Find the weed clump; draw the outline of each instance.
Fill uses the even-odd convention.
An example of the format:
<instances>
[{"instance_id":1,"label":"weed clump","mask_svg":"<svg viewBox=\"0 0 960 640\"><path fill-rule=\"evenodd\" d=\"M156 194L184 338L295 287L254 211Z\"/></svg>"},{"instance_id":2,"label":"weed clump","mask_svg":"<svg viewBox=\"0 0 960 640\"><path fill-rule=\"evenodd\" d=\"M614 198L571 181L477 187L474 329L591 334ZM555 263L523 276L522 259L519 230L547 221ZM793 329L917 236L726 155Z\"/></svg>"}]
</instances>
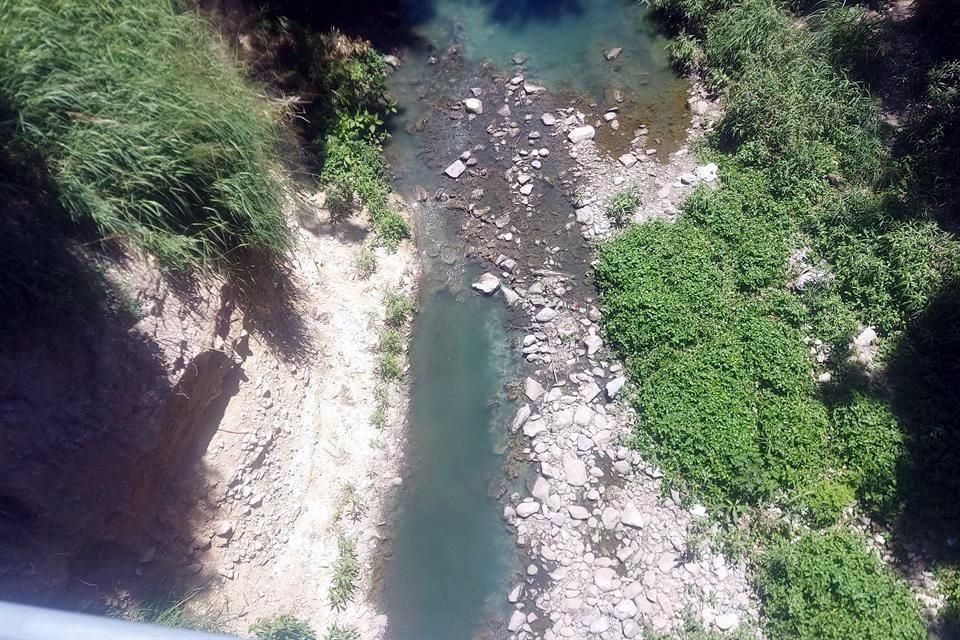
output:
<instances>
[{"instance_id":1,"label":"weed clump","mask_svg":"<svg viewBox=\"0 0 960 640\"><path fill-rule=\"evenodd\" d=\"M352 598L356 587L356 581L359 575L359 566L355 544L343 536L338 539L338 555L333 566L333 577L329 592L330 602L334 609L342 610Z\"/></svg>"},{"instance_id":2,"label":"weed clump","mask_svg":"<svg viewBox=\"0 0 960 640\"><path fill-rule=\"evenodd\" d=\"M257 640L317 640L316 634L307 622L288 614L283 614L271 619L259 619L250 629Z\"/></svg>"},{"instance_id":3,"label":"weed clump","mask_svg":"<svg viewBox=\"0 0 960 640\"><path fill-rule=\"evenodd\" d=\"M629 223L634 212L641 204L641 200L639 194L634 191L623 191L616 194L611 200L608 206L607 211L609 217L615 226L622 227Z\"/></svg>"}]
</instances>

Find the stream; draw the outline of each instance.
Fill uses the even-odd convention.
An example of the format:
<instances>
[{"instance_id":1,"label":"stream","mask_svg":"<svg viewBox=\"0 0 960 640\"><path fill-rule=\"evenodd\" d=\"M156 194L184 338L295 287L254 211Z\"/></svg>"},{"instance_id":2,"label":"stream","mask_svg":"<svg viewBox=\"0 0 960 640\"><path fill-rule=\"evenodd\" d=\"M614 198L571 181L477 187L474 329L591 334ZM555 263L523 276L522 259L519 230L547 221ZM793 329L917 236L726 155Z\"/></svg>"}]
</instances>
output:
<instances>
[{"instance_id":1,"label":"stream","mask_svg":"<svg viewBox=\"0 0 960 640\"><path fill-rule=\"evenodd\" d=\"M496 160L485 147L488 137L444 116L450 103L470 96L471 87L481 87L480 75L497 70L508 77L519 70L513 58L523 59L523 74L548 87L552 100L617 105L624 131L598 134L598 145L612 153L631 136L634 126L643 123L658 140L675 140L683 136L685 85L670 72L660 39L633 0L421 0L409 6L415 43L402 52L402 63L390 79L391 93L399 105L386 151L395 180L395 190L409 201L421 200L414 215L423 274L410 348L411 386L405 478L393 518L394 536L384 570L381 595L391 640L458 640L505 637L504 621L510 610L506 595L523 564L514 534L503 521L500 497L521 482L523 472L508 473L512 443L507 426L516 408L507 389L522 376L522 361L515 347L514 319L500 298L487 299L471 291L470 283L491 267L467 256L478 254L461 231L464 212L441 206L433 196L439 190L453 186L442 170L465 150L472 149L483 165L495 166ZM570 239L571 268L586 274L590 248L578 237ZM509 198L508 185L494 176L488 186L494 203ZM485 108L495 112L503 97L483 94ZM540 206L570 208L558 193ZM617 46L624 50L616 60L608 61L603 53Z\"/></svg>"}]
</instances>

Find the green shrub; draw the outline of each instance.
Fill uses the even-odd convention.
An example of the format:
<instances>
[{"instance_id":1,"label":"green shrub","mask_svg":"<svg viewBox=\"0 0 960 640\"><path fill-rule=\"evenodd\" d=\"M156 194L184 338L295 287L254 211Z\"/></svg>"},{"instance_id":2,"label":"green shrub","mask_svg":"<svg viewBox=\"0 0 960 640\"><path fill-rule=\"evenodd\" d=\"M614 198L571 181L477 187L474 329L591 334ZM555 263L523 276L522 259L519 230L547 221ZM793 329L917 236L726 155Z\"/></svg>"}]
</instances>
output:
<instances>
[{"instance_id":1,"label":"green shrub","mask_svg":"<svg viewBox=\"0 0 960 640\"><path fill-rule=\"evenodd\" d=\"M919 640L926 638L926 629L920 617L918 604L905 585L898 582L874 557L864 550L862 543L845 533L832 531L822 534L810 533L768 552L761 560L757 582L763 598L762 612L767 620L766 629L768 636L786 640Z\"/></svg>"},{"instance_id":2,"label":"green shrub","mask_svg":"<svg viewBox=\"0 0 960 640\"><path fill-rule=\"evenodd\" d=\"M413 310L413 303L409 296L403 293L388 292L385 296L384 300L385 318L385 323L388 328L398 329L403 327L408 321Z\"/></svg>"},{"instance_id":3,"label":"green shrub","mask_svg":"<svg viewBox=\"0 0 960 640\"><path fill-rule=\"evenodd\" d=\"M282 186L274 174L275 116L243 79L240 70L228 60L203 22L194 13L176 13L170 0L105 0L93 3L58 0L0 1L0 101L16 112L19 125L16 145L41 157L65 210L77 220L92 219L104 237L120 236L152 252L173 268L236 263L240 249L282 256L291 241L281 210Z\"/></svg>"},{"instance_id":4,"label":"green shrub","mask_svg":"<svg viewBox=\"0 0 960 640\"><path fill-rule=\"evenodd\" d=\"M317 636L308 623L288 614L283 614L271 619L259 619L250 629L257 640L317 640Z\"/></svg>"},{"instance_id":5,"label":"green shrub","mask_svg":"<svg viewBox=\"0 0 960 640\"><path fill-rule=\"evenodd\" d=\"M397 382L403 379L405 375L404 367L399 357L392 353L382 353L377 359L377 373L381 379L387 382Z\"/></svg>"},{"instance_id":6,"label":"green shrub","mask_svg":"<svg viewBox=\"0 0 960 640\"><path fill-rule=\"evenodd\" d=\"M342 626L334 623L328 630L324 636L324 640L360 640L360 633L355 627L349 626Z\"/></svg>"},{"instance_id":7,"label":"green shrub","mask_svg":"<svg viewBox=\"0 0 960 640\"><path fill-rule=\"evenodd\" d=\"M383 353L397 355L403 353L404 341L404 337L397 328L388 328L381 333L378 348Z\"/></svg>"},{"instance_id":8,"label":"green shrub","mask_svg":"<svg viewBox=\"0 0 960 640\"><path fill-rule=\"evenodd\" d=\"M635 210L641 205L641 200L637 191L622 191L616 194L611 200L607 208L607 214L615 226L622 227L629 223Z\"/></svg>"},{"instance_id":9,"label":"green shrub","mask_svg":"<svg viewBox=\"0 0 960 640\"><path fill-rule=\"evenodd\" d=\"M377 266L377 258L375 253L370 247L364 246L361 249L356 261L356 266L358 277L363 280L367 280L375 273Z\"/></svg>"},{"instance_id":10,"label":"green shrub","mask_svg":"<svg viewBox=\"0 0 960 640\"><path fill-rule=\"evenodd\" d=\"M879 515L889 518L897 512L898 478L899 464L905 453L902 433L899 424L885 401L854 391L831 409L834 428L835 445L859 497L867 507Z\"/></svg>"},{"instance_id":11,"label":"green shrub","mask_svg":"<svg viewBox=\"0 0 960 640\"><path fill-rule=\"evenodd\" d=\"M352 598L356 587L356 581L359 575L359 568L355 544L343 536L338 539L338 556L334 563L332 581L329 591L330 602L334 609L342 610Z\"/></svg>"},{"instance_id":12,"label":"green shrub","mask_svg":"<svg viewBox=\"0 0 960 640\"><path fill-rule=\"evenodd\" d=\"M801 504L806 509L811 523L814 527L823 528L835 524L843 509L854 501L855 491L847 484L830 479L823 479L804 491L801 497Z\"/></svg>"}]
</instances>

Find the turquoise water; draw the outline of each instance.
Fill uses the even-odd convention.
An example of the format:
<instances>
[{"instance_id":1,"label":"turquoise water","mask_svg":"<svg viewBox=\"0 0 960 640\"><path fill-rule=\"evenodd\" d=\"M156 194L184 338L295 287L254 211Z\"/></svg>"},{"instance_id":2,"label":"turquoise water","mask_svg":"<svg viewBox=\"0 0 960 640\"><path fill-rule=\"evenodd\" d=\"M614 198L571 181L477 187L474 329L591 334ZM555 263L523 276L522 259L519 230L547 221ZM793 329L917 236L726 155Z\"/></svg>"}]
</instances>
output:
<instances>
[{"instance_id":1,"label":"turquoise water","mask_svg":"<svg viewBox=\"0 0 960 640\"><path fill-rule=\"evenodd\" d=\"M637 88L647 86L661 88L676 81L667 62L662 39L634 0L434 0L428 3L419 3L421 14L429 17L417 30L430 43L453 43L461 45L465 58L474 62L489 60L501 69L512 69L514 53L523 52L527 58L524 67L527 75L554 91L564 88L601 98L609 87ZM615 47L624 48L621 56L612 62L605 59L604 52Z\"/></svg>"},{"instance_id":2,"label":"turquoise water","mask_svg":"<svg viewBox=\"0 0 960 640\"><path fill-rule=\"evenodd\" d=\"M498 517L501 509L493 496L502 461L494 452L498 438L494 425L505 425L509 407L501 387L512 360L500 307L465 290L457 291L442 285L425 292L410 352L413 373L407 462L410 472L396 528L392 559L386 586L390 620L390 637L399 640L465 639L471 637L486 617L495 616L503 603L504 579L510 575L514 564L511 538Z\"/></svg>"},{"instance_id":3,"label":"turquoise water","mask_svg":"<svg viewBox=\"0 0 960 640\"><path fill-rule=\"evenodd\" d=\"M431 200L418 205L415 221L424 270L410 351L411 391L405 480L394 520L393 551L384 569L382 594L391 640L463 640L504 635L488 623L502 624L510 612L505 596L520 567L514 539L501 520L502 505L495 499L504 486L506 425L517 407L507 399L503 386L521 377L518 355L510 346L507 312L500 299L476 296L468 285L483 269L465 260L459 229L460 212L438 209ZM398 192L410 200L416 184L428 194L450 186L439 174L448 159L484 140L465 138L464 128L444 125L440 135L415 134L416 123L428 117L439 123L429 97L442 104L449 96L466 96L482 61L490 61L508 74L517 71L510 58L520 50L527 56L524 75L569 98L605 102L613 87L625 91L620 115L629 133L631 120L623 111L630 108L639 122L668 135L674 126L683 131L685 87L668 69L661 44L633 0L417 0L413 9L418 46L402 52L403 63L390 80L391 93L400 106L386 150ZM446 76L426 61L432 55L442 55L450 46L457 46L467 60L462 70ZM607 62L602 53L612 47L624 47L624 53L614 62Z\"/></svg>"}]
</instances>

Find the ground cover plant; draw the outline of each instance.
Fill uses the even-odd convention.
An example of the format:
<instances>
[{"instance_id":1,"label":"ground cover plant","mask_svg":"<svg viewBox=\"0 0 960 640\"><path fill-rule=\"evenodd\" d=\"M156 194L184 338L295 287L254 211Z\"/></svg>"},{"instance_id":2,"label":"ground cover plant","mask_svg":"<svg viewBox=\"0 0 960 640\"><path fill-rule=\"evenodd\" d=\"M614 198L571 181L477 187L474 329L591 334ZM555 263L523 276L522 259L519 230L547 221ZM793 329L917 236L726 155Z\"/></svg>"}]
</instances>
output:
<instances>
[{"instance_id":1,"label":"ground cover plant","mask_svg":"<svg viewBox=\"0 0 960 640\"><path fill-rule=\"evenodd\" d=\"M708 138L703 152L720 166L722 187L692 194L678 223L633 225L602 248L596 271L609 339L626 360L635 390L632 400L639 416L633 444L664 467L670 478L735 522L751 509L773 504L809 528L830 528L853 506L905 536L935 533L941 540L956 531L960 464L956 369L945 363L957 352L957 272L960 250L951 230L955 216L950 186L957 155L954 139L958 81L943 61L931 69L922 102L899 131L886 125L866 87L876 80L876 62L886 55L885 28L861 7L827 3L789 5L772 0L650 0L654 12L677 37L669 52L679 69L701 71L708 86L724 95L726 111ZM769 552L756 578L766 597L767 632L782 638L842 637L857 624L875 638L919 637L922 626L914 604L851 537L813 534L800 545ZM878 333L872 364L851 361L851 340L869 325ZM818 276L801 286L794 281L797 257ZM783 531L772 537L763 534L746 548L778 547ZM841 575L820 572L842 555ZM860 600L835 584L867 590ZM870 618L878 608L892 616ZM830 621L817 611L835 612Z\"/></svg>"}]
</instances>

